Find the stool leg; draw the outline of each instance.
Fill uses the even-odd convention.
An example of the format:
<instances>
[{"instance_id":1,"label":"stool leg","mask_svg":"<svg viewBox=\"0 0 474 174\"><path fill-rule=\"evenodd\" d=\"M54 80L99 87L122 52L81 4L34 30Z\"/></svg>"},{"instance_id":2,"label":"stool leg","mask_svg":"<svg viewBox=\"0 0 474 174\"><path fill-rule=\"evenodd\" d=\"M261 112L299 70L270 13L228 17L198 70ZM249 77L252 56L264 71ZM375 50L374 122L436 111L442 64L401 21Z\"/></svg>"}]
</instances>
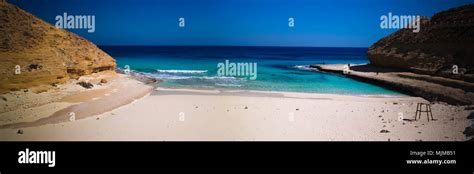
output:
<instances>
[{"instance_id":1,"label":"stool leg","mask_svg":"<svg viewBox=\"0 0 474 174\"><path fill-rule=\"evenodd\" d=\"M418 110L420 104L418 102L417 105L415 116L415 122L417 120L418 112L419 108Z\"/></svg>"},{"instance_id":2,"label":"stool leg","mask_svg":"<svg viewBox=\"0 0 474 174\"><path fill-rule=\"evenodd\" d=\"M428 104L425 104L426 114L428 122L430 121L429 117L428 108Z\"/></svg>"},{"instance_id":3,"label":"stool leg","mask_svg":"<svg viewBox=\"0 0 474 174\"><path fill-rule=\"evenodd\" d=\"M422 115L421 110L422 105L420 102L418 110L418 115L417 115L420 120L421 118L421 113Z\"/></svg>"},{"instance_id":4,"label":"stool leg","mask_svg":"<svg viewBox=\"0 0 474 174\"><path fill-rule=\"evenodd\" d=\"M430 104L429 107L429 112L432 120L434 120L432 113L431 106Z\"/></svg>"}]
</instances>

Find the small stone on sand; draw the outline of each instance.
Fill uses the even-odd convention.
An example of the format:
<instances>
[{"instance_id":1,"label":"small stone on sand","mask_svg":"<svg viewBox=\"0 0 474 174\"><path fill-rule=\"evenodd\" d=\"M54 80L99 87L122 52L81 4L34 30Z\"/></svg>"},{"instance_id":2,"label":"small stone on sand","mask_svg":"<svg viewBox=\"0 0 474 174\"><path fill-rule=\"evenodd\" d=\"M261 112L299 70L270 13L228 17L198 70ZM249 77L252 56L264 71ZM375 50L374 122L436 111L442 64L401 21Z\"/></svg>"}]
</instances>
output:
<instances>
[{"instance_id":1,"label":"small stone on sand","mask_svg":"<svg viewBox=\"0 0 474 174\"><path fill-rule=\"evenodd\" d=\"M78 82L77 84L87 89L89 89L93 87L93 84L92 84L88 82L80 81L82 82Z\"/></svg>"}]
</instances>

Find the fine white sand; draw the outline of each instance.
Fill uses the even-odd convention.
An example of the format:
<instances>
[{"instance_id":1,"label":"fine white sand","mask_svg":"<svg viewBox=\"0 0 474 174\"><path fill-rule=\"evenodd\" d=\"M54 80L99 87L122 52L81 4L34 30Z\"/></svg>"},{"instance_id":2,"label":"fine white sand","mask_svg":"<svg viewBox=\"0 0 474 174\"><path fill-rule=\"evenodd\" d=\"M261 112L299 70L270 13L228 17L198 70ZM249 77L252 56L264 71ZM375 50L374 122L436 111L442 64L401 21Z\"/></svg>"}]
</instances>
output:
<instances>
[{"instance_id":1,"label":"fine white sand","mask_svg":"<svg viewBox=\"0 0 474 174\"><path fill-rule=\"evenodd\" d=\"M462 131L470 124L466 117L470 113L462 107L454 106L438 103L432 105L433 115L437 121L427 121L426 115L422 115L421 120L411 121L415 114L417 102L429 103L422 98L405 96L394 97L374 96L360 96L325 94L274 92L264 92L233 90L214 90L168 89L157 88L146 96L128 104L130 97L135 98L144 94L129 94L142 89L147 89L146 85L138 84L116 89L113 99L106 96L98 97L94 100L86 100L72 106L78 108L75 121L53 119L54 124L47 121L20 124L0 129L0 140L140 140L147 141L202 140L297 140L324 141L463 141L467 139ZM115 107L119 105L125 105L110 111L101 107L110 108L111 104ZM116 81L126 81L133 84L129 78L121 78ZM389 133L380 133L386 129ZM82 108L89 111L78 111ZM72 100L78 97L68 97ZM398 116L404 116L401 121ZM17 133L21 128L22 134Z\"/></svg>"}]
</instances>

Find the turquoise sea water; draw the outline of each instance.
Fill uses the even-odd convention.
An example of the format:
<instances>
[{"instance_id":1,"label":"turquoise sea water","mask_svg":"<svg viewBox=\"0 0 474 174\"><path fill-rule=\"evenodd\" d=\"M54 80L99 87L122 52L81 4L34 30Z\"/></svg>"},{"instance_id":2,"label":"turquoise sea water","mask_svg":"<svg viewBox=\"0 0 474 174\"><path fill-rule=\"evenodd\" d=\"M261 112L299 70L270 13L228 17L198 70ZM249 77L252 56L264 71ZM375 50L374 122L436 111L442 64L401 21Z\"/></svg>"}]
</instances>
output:
<instances>
[{"instance_id":1,"label":"turquoise sea water","mask_svg":"<svg viewBox=\"0 0 474 174\"><path fill-rule=\"evenodd\" d=\"M201 46L194 47L176 46L103 46L101 48L115 58L120 69L128 65L132 71L140 72L147 76L164 80L159 85L163 87L180 88L220 88L254 90L323 93L369 95L403 95L398 92L374 85L361 82L340 75L312 70L308 69L308 65L317 63L334 64L352 64L367 63L366 48L319 48L271 47L223 47ZM254 81L246 77L240 77L218 76L218 63L225 63L226 59L235 63L257 63L257 77Z\"/></svg>"}]
</instances>

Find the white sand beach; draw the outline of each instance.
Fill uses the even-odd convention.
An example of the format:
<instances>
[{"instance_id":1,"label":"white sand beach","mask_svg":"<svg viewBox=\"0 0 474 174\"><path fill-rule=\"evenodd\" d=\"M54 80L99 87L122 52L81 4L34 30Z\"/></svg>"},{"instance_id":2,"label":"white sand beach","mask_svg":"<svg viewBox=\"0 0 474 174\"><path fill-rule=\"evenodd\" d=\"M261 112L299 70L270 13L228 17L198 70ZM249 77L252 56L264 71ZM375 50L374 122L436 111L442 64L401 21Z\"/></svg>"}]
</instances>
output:
<instances>
[{"instance_id":1,"label":"white sand beach","mask_svg":"<svg viewBox=\"0 0 474 174\"><path fill-rule=\"evenodd\" d=\"M467 117L470 113L462 107L438 103L432 103L433 116L437 120L428 122L426 115L422 115L420 120L413 121L417 103L430 103L422 98L406 96L364 96L306 93L268 92L232 90L165 89L152 87L120 73L114 76L107 76L108 83L89 89L82 89L80 93L63 93L78 86L71 83L60 86L62 95L49 91L37 94L46 96L54 94L58 99L25 109L18 109L0 114L0 141L47 140L60 141L67 140L168 141L219 141L236 140L277 141L286 140L319 141L464 141L468 138L462 133L469 124ZM70 120L71 112L75 112L75 118ZM16 116L17 120L12 119Z\"/></svg>"}]
</instances>

